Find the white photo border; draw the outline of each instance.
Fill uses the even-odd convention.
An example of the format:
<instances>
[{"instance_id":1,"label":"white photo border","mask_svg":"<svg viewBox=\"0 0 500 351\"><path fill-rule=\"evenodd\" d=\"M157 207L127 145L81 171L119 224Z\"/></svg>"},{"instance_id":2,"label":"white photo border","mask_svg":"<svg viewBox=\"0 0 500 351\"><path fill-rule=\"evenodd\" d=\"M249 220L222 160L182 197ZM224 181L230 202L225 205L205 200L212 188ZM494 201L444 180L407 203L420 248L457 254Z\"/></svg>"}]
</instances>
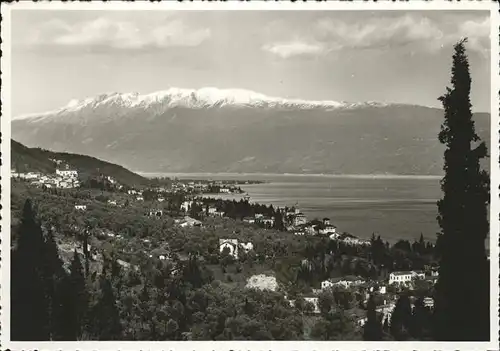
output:
<instances>
[{"instance_id":1,"label":"white photo border","mask_svg":"<svg viewBox=\"0 0 500 351\"><path fill-rule=\"evenodd\" d=\"M500 16L497 3L493 1L474 1L462 2L440 1L381 1L377 2L355 1L311 1L307 2L247 1L208 1L118 2L22 2L16 3L5 3L1 8L2 19L1 28L2 45L1 74L2 81L1 92L2 109L1 128L1 202L0 223L2 232L1 241L0 281L1 285L0 314L1 330L0 348L15 350L152 350L281 350L365 350L459 350L463 349L498 350L499 322L499 225L499 182L500 178L499 157L499 96L500 90L499 63L499 34ZM135 341L15 342L10 341L10 250L11 246L10 229L10 155L11 85L11 12L23 10L108 10L119 11L142 10L166 11L171 10L189 11L193 10L216 11L288 10L293 11L344 10L357 11L406 10L410 11L471 10L489 11L491 28L491 119L490 172L491 182L490 231L490 295L491 317L490 330L491 340L487 342L378 342L356 341L180 341L149 342Z\"/></svg>"}]
</instances>

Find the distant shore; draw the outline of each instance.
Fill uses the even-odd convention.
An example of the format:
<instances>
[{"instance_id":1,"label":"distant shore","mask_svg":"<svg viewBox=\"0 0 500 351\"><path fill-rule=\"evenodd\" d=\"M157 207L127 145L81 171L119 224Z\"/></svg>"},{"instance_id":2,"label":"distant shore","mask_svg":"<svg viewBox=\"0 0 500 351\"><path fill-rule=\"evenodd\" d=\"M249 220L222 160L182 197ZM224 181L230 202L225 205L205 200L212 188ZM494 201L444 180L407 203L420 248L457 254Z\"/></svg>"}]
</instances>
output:
<instances>
[{"instance_id":1,"label":"distant shore","mask_svg":"<svg viewBox=\"0 0 500 351\"><path fill-rule=\"evenodd\" d=\"M367 179L441 179L444 175L409 175L387 174L329 174L307 173L228 173L224 172L216 173L194 173L146 172L135 171L135 173L148 178L161 177L177 178L181 179L186 178L192 179L197 178L204 179L216 177L220 179L226 177L228 181L233 179L230 177L249 177L248 181L252 177L313 177L336 178Z\"/></svg>"}]
</instances>

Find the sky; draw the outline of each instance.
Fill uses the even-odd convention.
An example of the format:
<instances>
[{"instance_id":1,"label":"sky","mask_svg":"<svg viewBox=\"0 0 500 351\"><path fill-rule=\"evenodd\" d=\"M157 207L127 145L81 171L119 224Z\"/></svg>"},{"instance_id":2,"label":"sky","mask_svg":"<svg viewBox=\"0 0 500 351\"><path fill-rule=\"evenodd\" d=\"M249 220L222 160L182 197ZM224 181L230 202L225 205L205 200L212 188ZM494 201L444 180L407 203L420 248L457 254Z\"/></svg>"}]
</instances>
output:
<instances>
[{"instance_id":1,"label":"sky","mask_svg":"<svg viewBox=\"0 0 500 351\"><path fill-rule=\"evenodd\" d=\"M437 99L449 84L453 44L463 37L469 37L467 45L473 83L471 98L474 111L490 111L490 26L489 13L484 11L197 11L114 11L12 10L12 115L41 112L60 108L73 99L81 99L109 92L137 92L144 94L175 87L182 88L198 88L207 87L248 89L271 96L317 100L397 102L439 107Z\"/></svg>"}]
</instances>

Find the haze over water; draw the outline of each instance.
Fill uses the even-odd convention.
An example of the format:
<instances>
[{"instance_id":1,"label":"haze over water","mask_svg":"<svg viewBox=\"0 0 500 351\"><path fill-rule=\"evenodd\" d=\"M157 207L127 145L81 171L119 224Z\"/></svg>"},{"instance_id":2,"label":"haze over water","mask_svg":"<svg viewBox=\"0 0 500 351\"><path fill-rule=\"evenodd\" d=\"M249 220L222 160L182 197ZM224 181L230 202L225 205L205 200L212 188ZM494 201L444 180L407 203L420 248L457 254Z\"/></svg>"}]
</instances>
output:
<instances>
[{"instance_id":1,"label":"haze over water","mask_svg":"<svg viewBox=\"0 0 500 351\"><path fill-rule=\"evenodd\" d=\"M198 174L162 174L162 176L175 177L182 179L240 180L257 180L267 182L262 184L242 185L242 189L251 197L250 201L275 206L292 206L297 203L302 212L306 214L308 219L328 217L337 226L339 231L346 231L363 238L369 238L373 232L392 243L400 239L413 240L423 234L425 239L434 241L439 227L436 220L437 212L436 202L441 196L439 181L440 177L406 176L345 176L299 175L243 174ZM242 195L210 195L211 197L232 198L240 199ZM159 174L147 174L147 176L159 176Z\"/></svg>"}]
</instances>

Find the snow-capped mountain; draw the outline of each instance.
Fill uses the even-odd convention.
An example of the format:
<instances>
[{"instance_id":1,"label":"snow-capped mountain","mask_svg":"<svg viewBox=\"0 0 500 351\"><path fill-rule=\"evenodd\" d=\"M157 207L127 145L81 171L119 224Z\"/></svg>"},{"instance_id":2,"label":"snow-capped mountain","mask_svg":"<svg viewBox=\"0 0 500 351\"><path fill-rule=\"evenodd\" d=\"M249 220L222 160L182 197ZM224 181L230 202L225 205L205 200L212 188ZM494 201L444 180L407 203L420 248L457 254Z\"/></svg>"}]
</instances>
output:
<instances>
[{"instance_id":1,"label":"snow-capped mountain","mask_svg":"<svg viewBox=\"0 0 500 351\"><path fill-rule=\"evenodd\" d=\"M32 114L15 117L15 119L29 119L60 115L94 109L104 110L109 109L115 109L114 114L133 110L150 110L156 113L162 113L171 108L180 107L196 109L226 107L268 108L283 109L346 109L367 106L387 106L383 103L373 102L354 103L333 101L329 100L321 101L294 99L267 96L253 91L241 89L221 89L210 87L198 89L170 88L166 90L142 95L136 92L130 93L107 93L81 100L73 99L65 106L57 110L36 114Z\"/></svg>"},{"instance_id":2,"label":"snow-capped mountain","mask_svg":"<svg viewBox=\"0 0 500 351\"><path fill-rule=\"evenodd\" d=\"M367 174L381 173L402 174L438 174L442 172L443 147L437 138L443 118L443 110L413 105L295 100L271 97L241 89L224 90L215 88L191 89L172 89L145 95L135 93L121 94L117 93L105 94L82 100L74 100L56 111L18 117L12 120L12 137L27 146L89 155L122 165L132 170L150 172L241 172ZM476 129L483 140L489 141L489 114L480 113L475 115Z\"/></svg>"}]
</instances>

